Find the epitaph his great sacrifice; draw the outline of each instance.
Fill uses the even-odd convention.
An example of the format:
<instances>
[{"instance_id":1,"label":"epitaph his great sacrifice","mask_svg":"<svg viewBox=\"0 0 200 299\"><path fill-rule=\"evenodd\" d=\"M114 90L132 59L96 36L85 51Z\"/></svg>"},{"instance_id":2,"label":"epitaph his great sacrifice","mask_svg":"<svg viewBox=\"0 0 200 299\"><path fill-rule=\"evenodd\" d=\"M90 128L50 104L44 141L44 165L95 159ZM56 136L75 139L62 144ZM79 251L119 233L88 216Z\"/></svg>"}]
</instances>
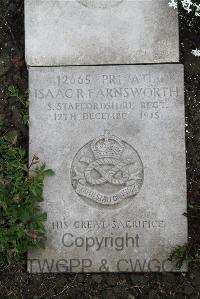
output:
<instances>
[{"instance_id":1,"label":"epitaph his great sacrifice","mask_svg":"<svg viewBox=\"0 0 200 299\"><path fill-rule=\"evenodd\" d=\"M25 0L25 27L26 59L27 65L33 66L85 65L124 64L146 63L179 62L179 54L178 21L177 12L169 7L167 0L87 0Z\"/></svg>"},{"instance_id":2,"label":"epitaph his great sacrifice","mask_svg":"<svg viewBox=\"0 0 200 299\"><path fill-rule=\"evenodd\" d=\"M167 259L171 250L176 246L187 242L187 222L184 214L186 208L185 144L184 131L185 125L184 118L183 65L151 65L141 66L122 65L120 66L84 66L62 67L30 67L29 72L30 102L30 158L35 154L56 173L45 181L43 210L48 212L47 229L47 247L44 251L36 250L29 253L28 268L29 272L117 272L176 271Z\"/></svg>"}]
</instances>

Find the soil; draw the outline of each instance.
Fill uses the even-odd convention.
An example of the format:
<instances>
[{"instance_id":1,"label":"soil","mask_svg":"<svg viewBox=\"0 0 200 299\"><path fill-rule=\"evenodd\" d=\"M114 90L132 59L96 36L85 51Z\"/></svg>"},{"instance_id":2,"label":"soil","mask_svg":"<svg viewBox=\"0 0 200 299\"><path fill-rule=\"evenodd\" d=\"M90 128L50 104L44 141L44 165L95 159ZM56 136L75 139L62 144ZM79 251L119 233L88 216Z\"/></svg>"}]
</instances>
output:
<instances>
[{"instance_id":1,"label":"soil","mask_svg":"<svg viewBox=\"0 0 200 299\"><path fill-rule=\"evenodd\" d=\"M60 299L68 298L99 299L108 298L112 299L157 298L200 298L200 264L192 265L188 274L175 273L121 274L104 273L100 274L43 274L31 275L26 272L26 262L24 261L17 265L7 265L0 269L0 299L30 298L39 299L55 298ZM8 94L8 86L13 85L18 86L22 94L27 90L28 82L28 77L24 57L24 13L23 0L0 0L0 120L0 125L6 126L8 129L12 128L18 131L21 137L21 142L28 143L28 131L23 123L19 104ZM188 206L195 203L198 204L200 199L200 188L199 184L200 178L200 87L200 57L196 57L191 54L192 49L200 48L200 18L195 18L181 10L179 18L180 22L180 38L181 60L185 67L185 96L187 163L188 202ZM200 223L200 218L197 210L189 208L187 216L189 223L189 245L192 247L200 247L200 235L199 231Z\"/></svg>"}]
</instances>

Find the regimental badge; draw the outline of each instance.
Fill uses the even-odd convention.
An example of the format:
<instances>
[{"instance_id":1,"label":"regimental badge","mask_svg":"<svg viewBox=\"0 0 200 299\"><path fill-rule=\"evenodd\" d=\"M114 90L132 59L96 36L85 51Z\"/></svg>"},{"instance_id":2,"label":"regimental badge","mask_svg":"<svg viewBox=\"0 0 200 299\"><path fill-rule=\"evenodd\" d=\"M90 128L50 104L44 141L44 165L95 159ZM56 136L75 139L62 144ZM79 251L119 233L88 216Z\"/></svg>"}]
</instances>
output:
<instances>
[{"instance_id":1,"label":"regimental badge","mask_svg":"<svg viewBox=\"0 0 200 299\"><path fill-rule=\"evenodd\" d=\"M86 198L102 205L112 205L117 204L129 198L133 198L140 190L142 186L144 177L143 164L136 150L129 144L116 136L110 135L108 131L105 131L105 134L98 137L85 144L77 153L74 158L71 169L71 177L72 185L78 195L85 199Z\"/></svg>"}]
</instances>

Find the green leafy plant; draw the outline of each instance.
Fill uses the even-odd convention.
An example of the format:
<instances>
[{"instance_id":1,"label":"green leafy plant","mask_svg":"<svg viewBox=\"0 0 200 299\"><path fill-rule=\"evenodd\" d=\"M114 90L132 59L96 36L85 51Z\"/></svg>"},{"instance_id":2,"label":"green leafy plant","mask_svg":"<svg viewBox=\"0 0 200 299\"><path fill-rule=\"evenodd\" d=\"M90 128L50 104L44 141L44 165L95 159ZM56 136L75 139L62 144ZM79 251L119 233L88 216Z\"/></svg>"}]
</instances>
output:
<instances>
[{"instance_id":1,"label":"green leafy plant","mask_svg":"<svg viewBox=\"0 0 200 299\"><path fill-rule=\"evenodd\" d=\"M192 210L196 211L200 210L200 204L196 203L194 204L189 204L189 206L188 207Z\"/></svg>"},{"instance_id":2,"label":"green leafy plant","mask_svg":"<svg viewBox=\"0 0 200 299\"><path fill-rule=\"evenodd\" d=\"M19 90L18 87L14 86L15 85L11 85L8 87L8 91L10 96L15 98L21 105L21 112L23 116L23 121L25 125L28 125L29 123L28 108L29 106L28 91L24 94L22 95Z\"/></svg>"},{"instance_id":3,"label":"green leafy plant","mask_svg":"<svg viewBox=\"0 0 200 299\"><path fill-rule=\"evenodd\" d=\"M199 263L200 261L200 248L197 244L197 246L191 246L187 244L184 244L186 245L176 247L171 253L169 259L175 266L178 270L186 263L188 265L190 265L192 263Z\"/></svg>"},{"instance_id":4,"label":"green leafy plant","mask_svg":"<svg viewBox=\"0 0 200 299\"><path fill-rule=\"evenodd\" d=\"M13 131L0 136L0 257L1 261L19 260L25 252L33 248L44 248L45 244L45 229L44 222L47 217L46 213L40 211L39 204L43 199L42 195L44 182L45 177L53 175L53 171L46 168L44 164L40 165L38 157L34 156L29 167L25 150L17 144L17 135L15 131Z\"/></svg>"}]
</instances>

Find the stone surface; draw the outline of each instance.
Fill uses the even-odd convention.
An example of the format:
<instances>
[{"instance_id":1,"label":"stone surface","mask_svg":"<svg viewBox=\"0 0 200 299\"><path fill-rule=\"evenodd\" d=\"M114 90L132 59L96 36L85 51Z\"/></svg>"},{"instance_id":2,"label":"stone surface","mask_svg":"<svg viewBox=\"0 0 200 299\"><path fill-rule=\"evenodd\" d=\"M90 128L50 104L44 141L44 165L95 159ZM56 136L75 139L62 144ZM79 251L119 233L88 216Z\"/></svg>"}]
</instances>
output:
<instances>
[{"instance_id":1,"label":"stone surface","mask_svg":"<svg viewBox=\"0 0 200 299\"><path fill-rule=\"evenodd\" d=\"M25 0L26 58L27 65L36 66L84 65L109 64L123 64L146 63L173 62L179 62L179 56L178 19L176 11L168 6L168 0L145 0L141 1L135 0L128 1L128 0L99 1L95 0L76 0L70 1L66 0Z\"/></svg>"},{"instance_id":2,"label":"stone surface","mask_svg":"<svg viewBox=\"0 0 200 299\"><path fill-rule=\"evenodd\" d=\"M49 214L46 226L48 232L47 247L45 251L36 250L29 254L28 267L29 272L91 272L122 271L127 272L176 271L166 260L173 247L187 243L187 221L183 214L186 210L185 142L183 75L183 65L166 65L81 66L41 68L33 67L29 69L30 105L30 160L34 154L55 172L55 176L46 179L44 191L45 201L41 207Z\"/></svg>"}]
</instances>

